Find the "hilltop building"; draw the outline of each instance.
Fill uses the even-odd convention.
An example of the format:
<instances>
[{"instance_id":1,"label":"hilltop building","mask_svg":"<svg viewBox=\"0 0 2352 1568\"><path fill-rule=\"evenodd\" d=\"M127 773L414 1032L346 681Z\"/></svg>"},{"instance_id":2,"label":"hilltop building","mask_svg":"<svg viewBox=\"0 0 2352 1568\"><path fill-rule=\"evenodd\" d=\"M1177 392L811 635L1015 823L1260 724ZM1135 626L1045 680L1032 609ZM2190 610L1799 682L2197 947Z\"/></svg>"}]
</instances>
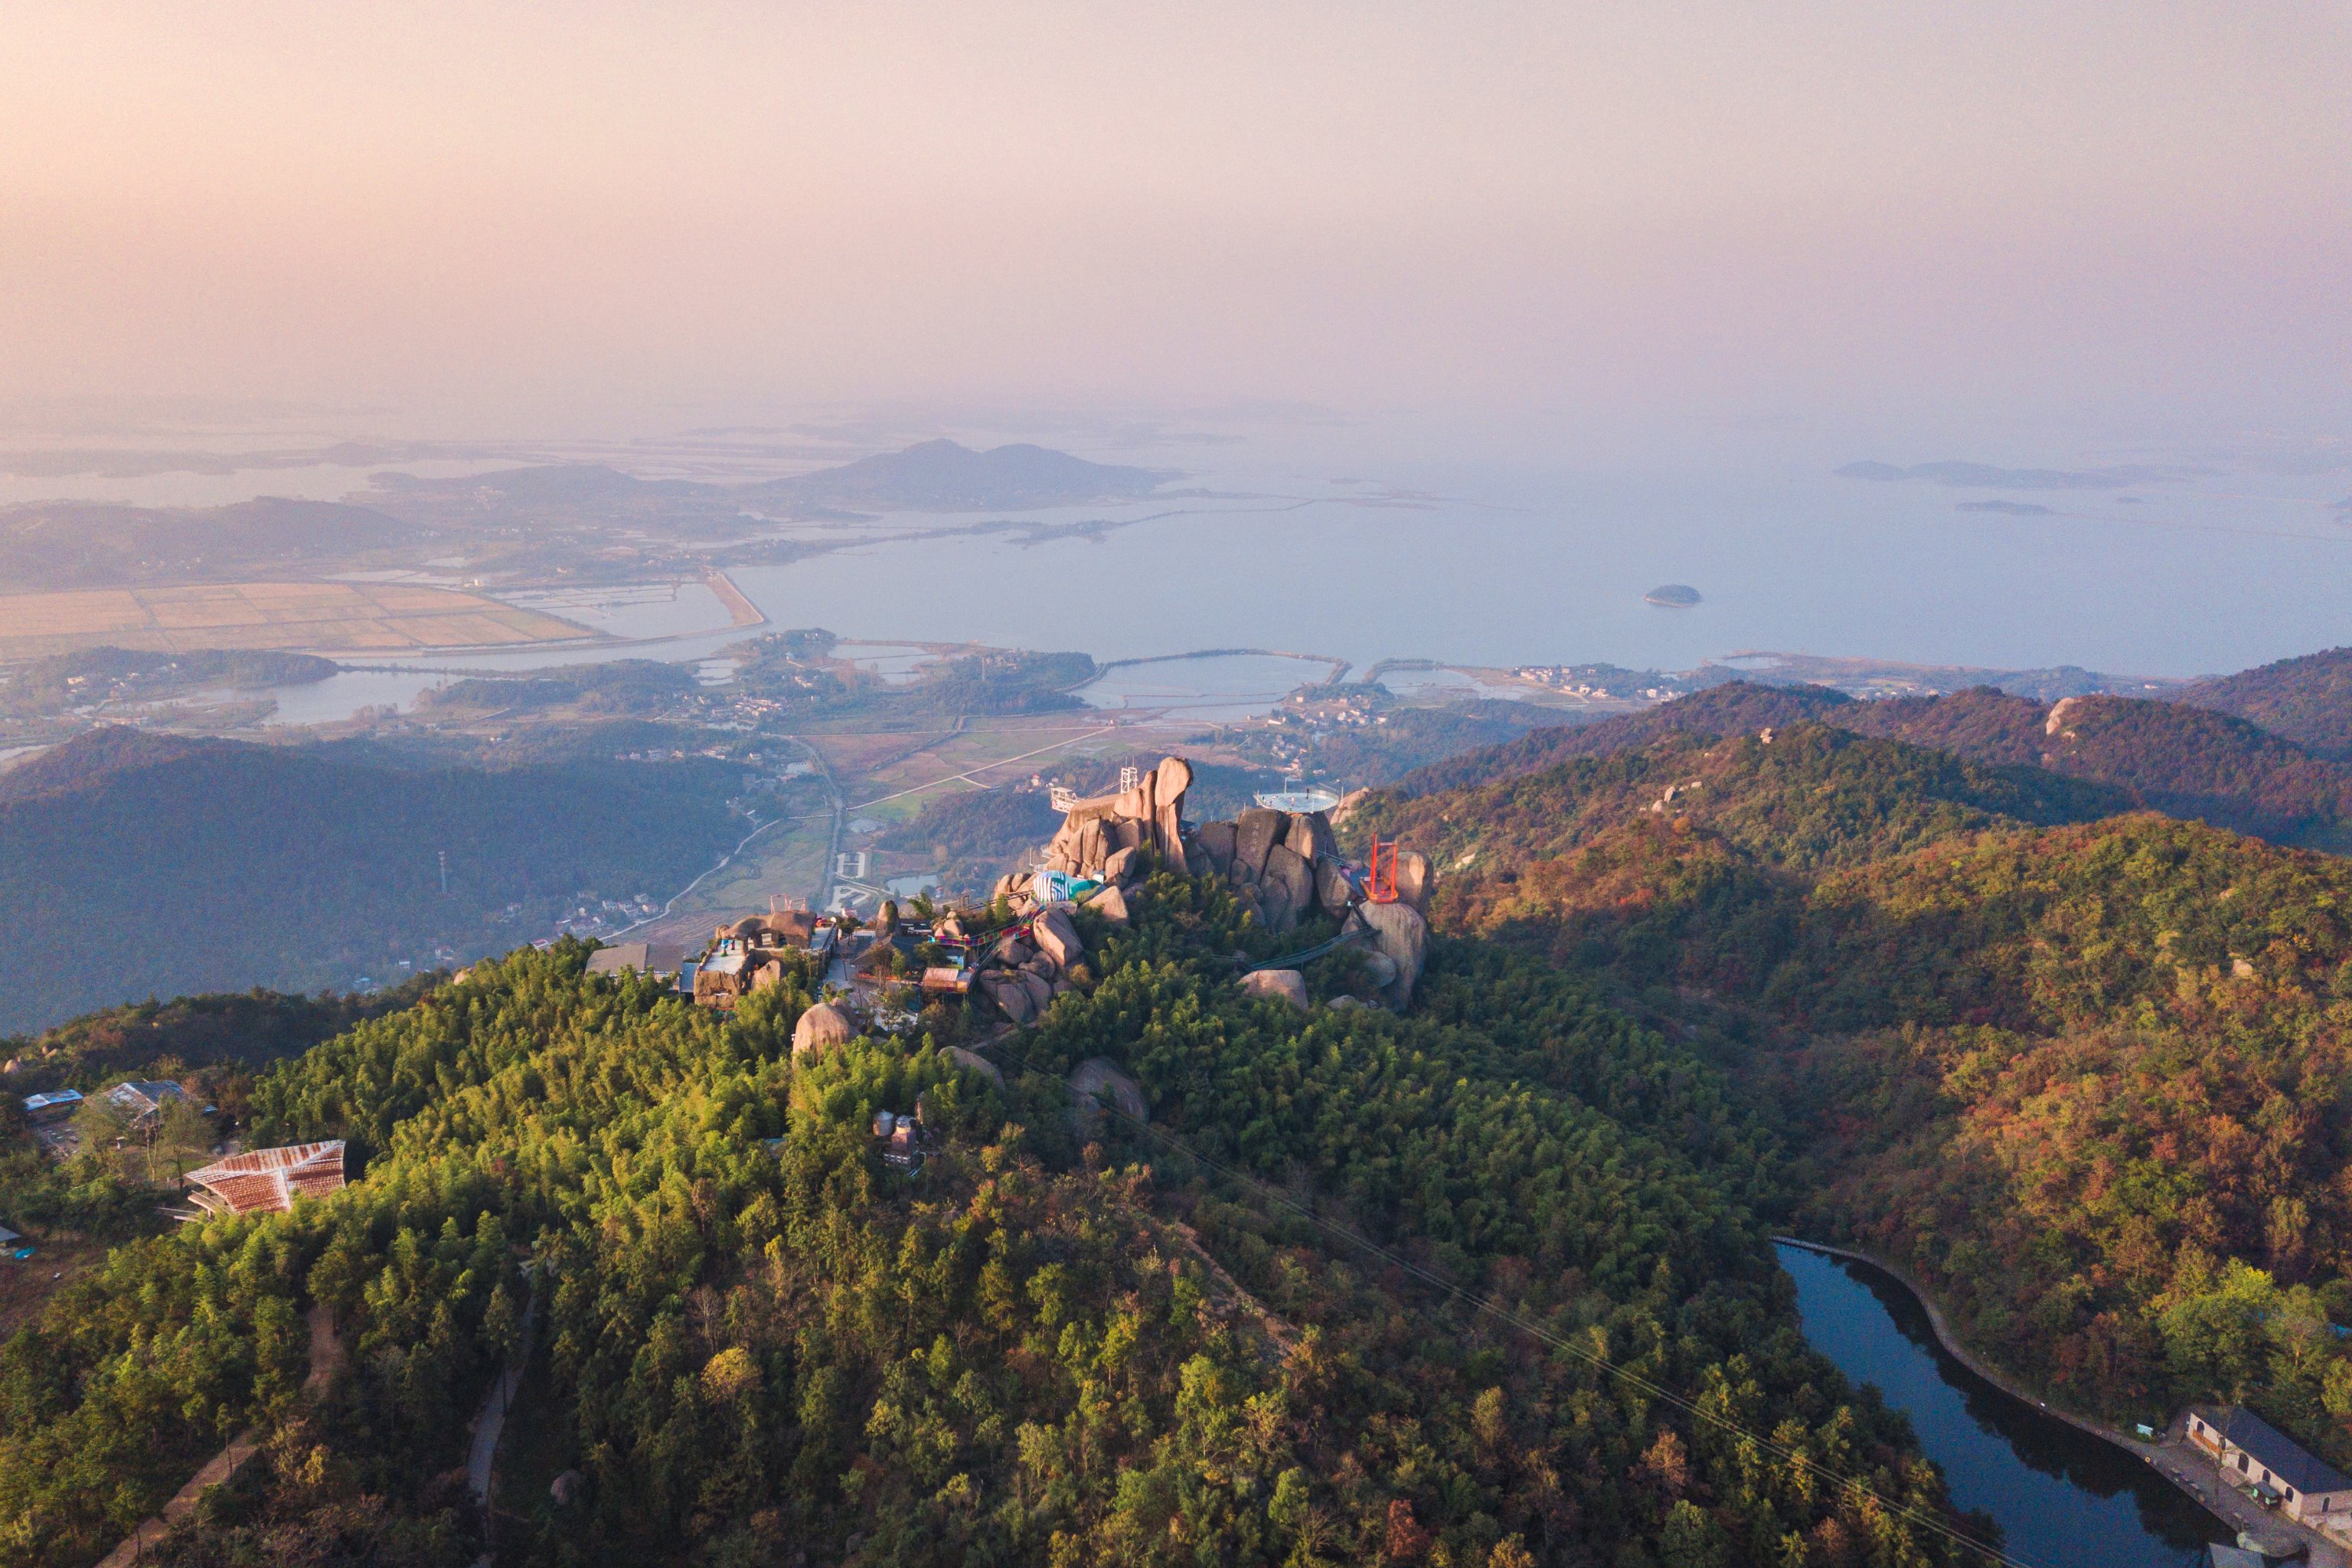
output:
<instances>
[{"instance_id":1,"label":"hilltop building","mask_svg":"<svg viewBox=\"0 0 2352 1568\"><path fill-rule=\"evenodd\" d=\"M189 1173L192 1201L211 1215L239 1215L289 1211L297 1196L322 1196L345 1186L344 1142L336 1140L251 1151L233 1155Z\"/></svg>"},{"instance_id":2,"label":"hilltop building","mask_svg":"<svg viewBox=\"0 0 2352 1568\"><path fill-rule=\"evenodd\" d=\"M174 1100L185 1100L185 1092L178 1083L165 1081L125 1080L106 1092L105 1099L127 1116L133 1131L142 1131L159 1120L166 1105Z\"/></svg>"},{"instance_id":3,"label":"hilltop building","mask_svg":"<svg viewBox=\"0 0 2352 1568\"><path fill-rule=\"evenodd\" d=\"M700 959L690 965L691 980L687 982L696 1004L730 1011L743 996L782 981L784 955L790 952L807 952L822 962L831 958L838 933L832 920L807 910L783 910L764 916L750 915L716 929L712 943Z\"/></svg>"},{"instance_id":4,"label":"hilltop building","mask_svg":"<svg viewBox=\"0 0 2352 1568\"><path fill-rule=\"evenodd\" d=\"M587 973L616 975L630 970L645 975L667 974L676 978L687 956L683 947L673 944L640 942L621 942L604 945L589 956Z\"/></svg>"},{"instance_id":5,"label":"hilltop building","mask_svg":"<svg viewBox=\"0 0 2352 1568\"><path fill-rule=\"evenodd\" d=\"M2216 1458L2221 1468L2248 1489L2276 1501L2290 1518L2315 1527L2335 1524L2352 1514L2352 1479L2314 1456L2247 1409L2235 1406L2224 1408L2200 1406L2190 1409L2188 1423L2189 1438L2201 1449Z\"/></svg>"},{"instance_id":6,"label":"hilltop building","mask_svg":"<svg viewBox=\"0 0 2352 1568\"><path fill-rule=\"evenodd\" d=\"M59 1121L73 1114L82 1103L83 1097L79 1090L67 1089L23 1097L22 1104L26 1121L37 1125Z\"/></svg>"}]
</instances>

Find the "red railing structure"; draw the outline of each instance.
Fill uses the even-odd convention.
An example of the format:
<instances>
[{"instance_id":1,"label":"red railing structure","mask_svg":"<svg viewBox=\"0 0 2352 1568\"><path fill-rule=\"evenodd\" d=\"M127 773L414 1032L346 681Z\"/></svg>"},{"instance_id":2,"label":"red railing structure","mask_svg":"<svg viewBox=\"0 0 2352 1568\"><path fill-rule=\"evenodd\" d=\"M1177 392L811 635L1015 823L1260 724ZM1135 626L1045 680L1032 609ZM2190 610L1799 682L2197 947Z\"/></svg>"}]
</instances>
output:
<instances>
[{"instance_id":1,"label":"red railing structure","mask_svg":"<svg viewBox=\"0 0 2352 1568\"><path fill-rule=\"evenodd\" d=\"M1384 845L1375 836L1371 845L1365 896L1368 901L1377 903L1394 903L1399 898L1397 883L1397 843L1393 841Z\"/></svg>"}]
</instances>

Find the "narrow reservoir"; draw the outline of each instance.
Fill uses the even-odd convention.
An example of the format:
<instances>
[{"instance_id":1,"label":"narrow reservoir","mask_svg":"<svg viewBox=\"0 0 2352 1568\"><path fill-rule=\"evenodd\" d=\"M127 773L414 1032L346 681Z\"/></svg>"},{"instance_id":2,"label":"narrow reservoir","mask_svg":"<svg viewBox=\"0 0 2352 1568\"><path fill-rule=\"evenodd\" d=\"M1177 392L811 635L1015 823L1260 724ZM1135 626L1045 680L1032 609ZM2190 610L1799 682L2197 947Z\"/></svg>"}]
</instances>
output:
<instances>
[{"instance_id":1,"label":"narrow reservoir","mask_svg":"<svg viewBox=\"0 0 2352 1568\"><path fill-rule=\"evenodd\" d=\"M1923 1450L1942 1467L1956 1506L1990 1514L2002 1528L2008 1552L2036 1568L2169 1568L2202 1561L2206 1542L2232 1541L2234 1532L2128 1451L2056 1419L1991 1384L1950 1356L1936 1339L1923 1308L1901 1283L1871 1266L1780 1245L1778 1258L1796 1283L1802 1328L1808 1342L1857 1383L1874 1384L1889 1405L1907 1414Z\"/></svg>"}]
</instances>

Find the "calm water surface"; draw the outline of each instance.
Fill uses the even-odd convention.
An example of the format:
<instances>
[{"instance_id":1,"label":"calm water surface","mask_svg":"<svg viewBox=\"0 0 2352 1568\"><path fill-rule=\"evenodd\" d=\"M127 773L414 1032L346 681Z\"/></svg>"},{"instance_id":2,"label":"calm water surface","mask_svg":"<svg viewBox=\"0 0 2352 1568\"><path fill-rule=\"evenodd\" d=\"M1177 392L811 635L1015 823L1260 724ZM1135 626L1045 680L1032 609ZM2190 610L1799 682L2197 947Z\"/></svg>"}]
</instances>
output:
<instances>
[{"instance_id":1,"label":"calm water surface","mask_svg":"<svg viewBox=\"0 0 2352 1568\"><path fill-rule=\"evenodd\" d=\"M1899 1283L1870 1267L1782 1245L1779 1258L1796 1282L1803 1330L1809 1342L1853 1380L1877 1385L1888 1405L1907 1414L1924 1451L1943 1468L1951 1497L1961 1509L1988 1512L2002 1527L2008 1552L2038 1568L2159 1568L2201 1561L2205 1542L2232 1540L2233 1533L2138 1458L2006 1394L1961 1365L1937 1342L1922 1307Z\"/></svg>"}]
</instances>

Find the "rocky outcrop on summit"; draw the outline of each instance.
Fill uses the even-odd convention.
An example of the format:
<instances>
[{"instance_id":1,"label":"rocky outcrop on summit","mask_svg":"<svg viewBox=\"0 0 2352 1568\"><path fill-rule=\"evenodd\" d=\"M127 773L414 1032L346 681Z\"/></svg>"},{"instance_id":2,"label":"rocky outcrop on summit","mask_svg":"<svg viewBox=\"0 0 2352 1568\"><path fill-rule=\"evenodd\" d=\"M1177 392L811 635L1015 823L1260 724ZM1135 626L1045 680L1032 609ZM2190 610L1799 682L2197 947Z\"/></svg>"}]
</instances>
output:
<instances>
[{"instance_id":1,"label":"rocky outcrop on summit","mask_svg":"<svg viewBox=\"0 0 2352 1568\"><path fill-rule=\"evenodd\" d=\"M1072 982L1085 952L1070 910L1085 906L1113 925L1128 924L1147 868L1219 877L1265 931L1285 933L1307 920L1327 916L1340 923L1336 944L1355 948L1381 1000L1395 1007L1410 1004L1428 946L1424 912L1433 873L1424 858L1408 851L1393 852L1394 901L1370 902L1363 870L1342 857L1328 815L1248 807L1234 820L1187 826L1181 812L1192 771L1183 759L1170 757L1141 777L1131 790L1071 803L1060 829L1040 853L1036 868L999 879L991 901L1024 923L1003 935L973 965L971 984L1016 1026L1033 1024ZM1285 969L1253 973L1241 981L1245 989L1307 1007L1309 998L1303 973Z\"/></svg>"},{"instance_id":2,"label":"rocky outcrop on summit","mask_svg":"<svg viewBox=\"0 0 2352 1568\"><path fill-rule=\"evenodd\" d=\"M1142 776L1134 789L1078 801L1066 811L1065 823L1046 848L1041 864L1046 869L1100 881L1120 879L1110 868L1112 860L1124 852L1150 847L1165 868L1181 873L1188 869L1182 835L1181 806L1192 780L1192 770L1182 759L1169 757Z\"/></svg>"}]
</instances>

